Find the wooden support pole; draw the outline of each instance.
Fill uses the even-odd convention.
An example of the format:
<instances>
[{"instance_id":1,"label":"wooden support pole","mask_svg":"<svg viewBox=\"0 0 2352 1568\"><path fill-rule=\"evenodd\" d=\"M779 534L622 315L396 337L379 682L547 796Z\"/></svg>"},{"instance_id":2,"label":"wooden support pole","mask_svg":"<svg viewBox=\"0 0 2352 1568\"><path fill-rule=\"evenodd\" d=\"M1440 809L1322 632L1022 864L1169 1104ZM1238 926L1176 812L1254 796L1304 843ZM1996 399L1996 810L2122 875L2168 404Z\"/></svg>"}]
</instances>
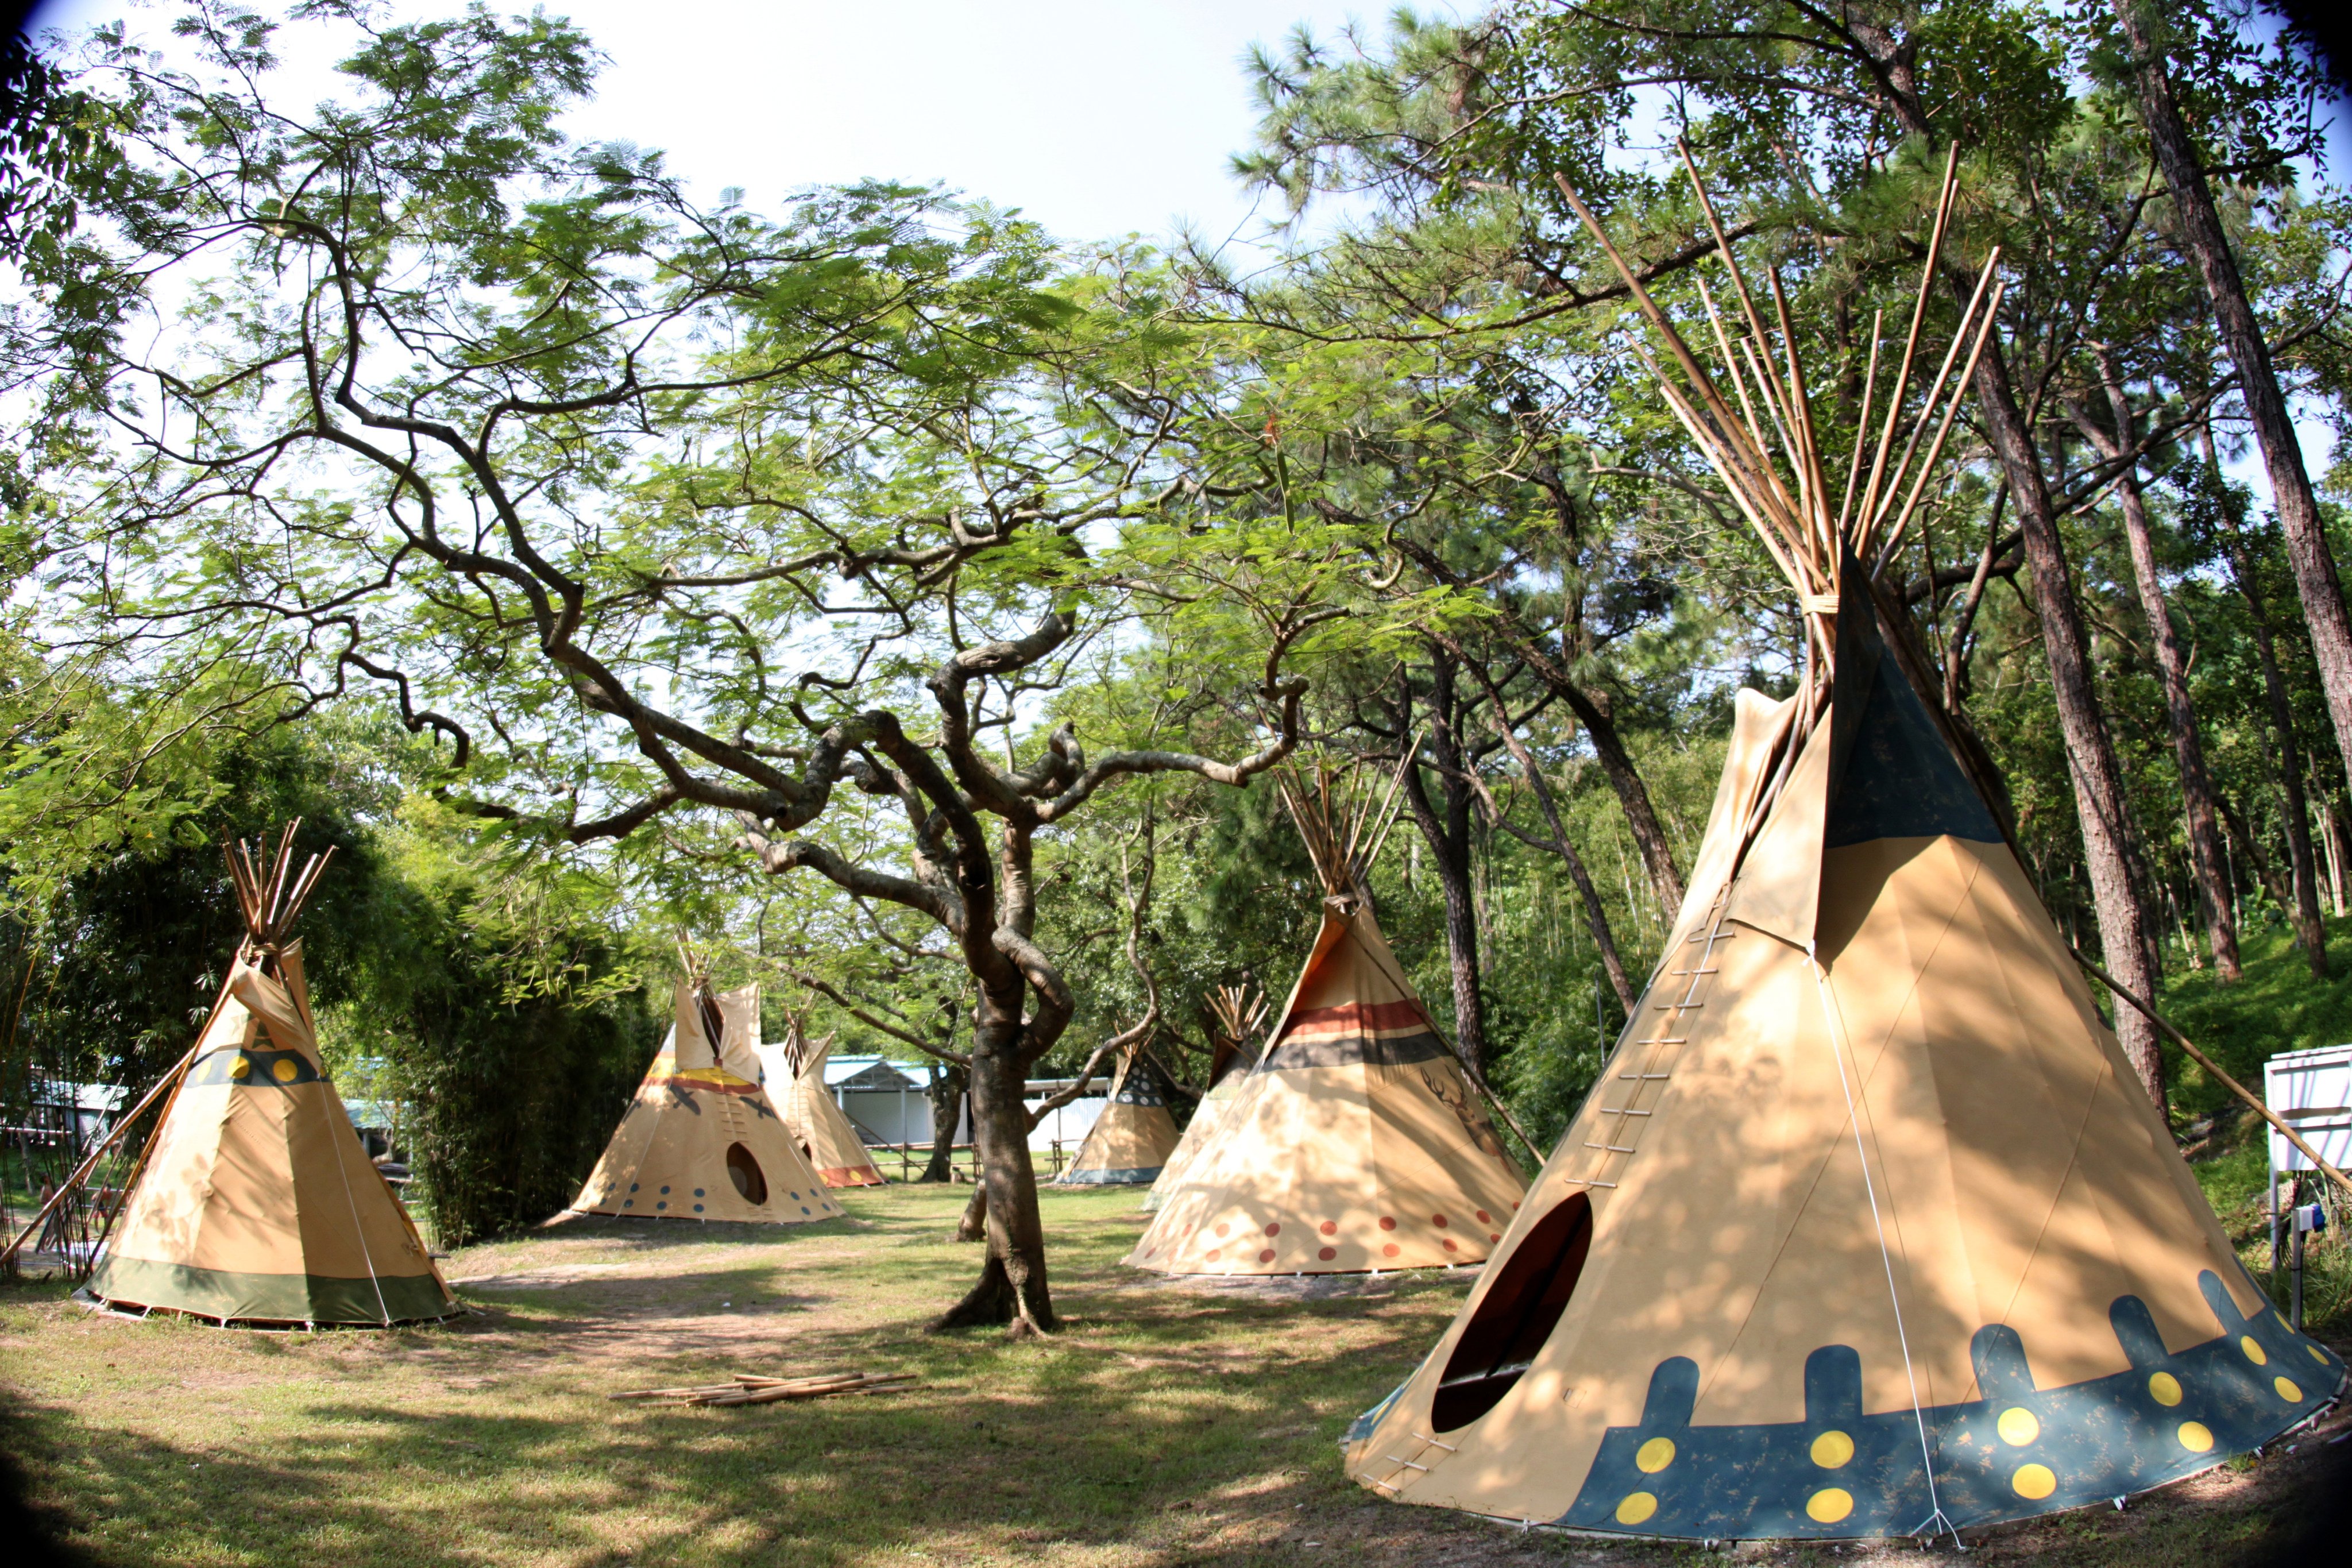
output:
<instances>
[{"instance_id":1,"label":"wooden support pole","mask_svg":"<svg viewBox=\"0 0 2352 1568\"><path fill-rule=\"evenodd\" d=\"M2108 973L2070 944L2069 951L2080 965L2147 1018L2184 1050L2198 1064L2255 1110L2340 1188L2352 1194L2352 1180L2326 1160L2258 1097L2230 1075L2144 1001L2116 980Z\"/></svg>"}]
</instances>

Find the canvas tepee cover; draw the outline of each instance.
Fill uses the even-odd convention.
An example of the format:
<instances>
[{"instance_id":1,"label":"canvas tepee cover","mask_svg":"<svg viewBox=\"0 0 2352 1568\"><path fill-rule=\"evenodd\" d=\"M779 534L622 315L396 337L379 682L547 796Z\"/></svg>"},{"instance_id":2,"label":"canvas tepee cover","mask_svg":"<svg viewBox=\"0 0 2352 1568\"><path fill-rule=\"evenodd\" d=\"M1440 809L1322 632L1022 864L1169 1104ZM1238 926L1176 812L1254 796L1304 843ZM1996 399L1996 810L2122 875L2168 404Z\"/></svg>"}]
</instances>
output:
<instances>
[{"instance_id":1,"label":"canvas tepee cover","mask_svg":"<svg viewBox=\"0 0 2352 1568\"><path fill-rule=\"evenodd\" d=\"M1140 1185L1157 1181L1181 1140L1154 1074L1139 1061L1139 1046L1124 1053L1111 1092L1068 1168L1057 1179L1057 1185Z\"/></svg>"},{"instance_id":2,"label":"canvas tepee cover","mask_svg":"<svg viewBox=\"0 0 2352 1568\"><path fill-rule=\"evenodd\" d=\"M366 1153L320 1058L297 942L273 953L248 944L238 955L85 1291L115 1309L173 1310L232 1323L387 1324L450 1317L460 1310L402 1205Z\"/></svg>"},{"instance_id":3,"label":"canvas tepee cover","mask_svg":"<svg viewBox=\"0 0 2352 1568\"><path fill-rule=\"evenodd\" d=\"M886 1183L851 1122L824 1083L824 1072L834 1043L832 1035L810 1043L795 1031L794 1043L758 1047L770 1083L782 1085L782 1112L788 1129L821 1180L829 1187L880 1185Z\"/></svg>"},{"instance_id":4,"label":"canvas tepee cover","mask_svg":"<svg viewBox=\"0 0 2352 1568\"><path fill-rule=\"evenodd\" d=\"M842 1212L803 1157L758 1079L759 989L755 984L713 996L690 977L676 988L675 1021L633 1101L572 1206L577 1212L631 1217L743 1221L797 1224L835 1217Z\"/></svg>"},{"instance_id":5,"label":"canvas tepee cover","mask_svg":"<svg viewBox=\"0 0 2352 1568\"><path fill-rule=\"evenodd\" d=\"M1402 973L1367 905L1344 892L1327 898L1319 934L1268 1045L1179 1187L1166 1198L1127 1262L1162 1273L1332 1273L1464 1264L1485 1258L1518 1206L1524 1185L1456 1060Z\"/></svg>"},{"instance_id":6,"label":"canvas tepee cover","mask_svg":"<svg viewBox=\"0 0 2352 1568\"><path fill-rule=\"evenodd\" d=\"M1991 814L1871 625L1866 589L1844 598L1830 721L1814 728L1742 859L1742 826L1765 791L1795 706L1741 692L1732 742L1687 898L1641 1007L1455 1322L1410 1379L1351 1433L1349 1474L1388 1498L1581 1528L1685 1539L1927 1533L2123 1497L2258 1447L2320 1409L2345 1383L2338 1358L2291 1329L2246 1275Z\"/></svg>"},{"instance_id":7,"label":"canvas tepee cover","mask_svg":"<svg viewBox=\"0 0 2352 1568\"><path fill-rule=\"evenodd\" d=\"M1246 1037L1255 1024L1249 1012L1254 1005L1262 1018L1262 993L1254 1004L1244 1002L1238 988L1223 1000L1228 1005L1218 1010L1217 1025L1222 1035L1212 1066L1212 1081L1142 1203L1143 1212L1156 1212L1181 1185L1190 1168L1202 1151L1211 1145L1227 1110L1239 1096L1251 1059L1247 1054Z\"/></svg>"}]
</instances>

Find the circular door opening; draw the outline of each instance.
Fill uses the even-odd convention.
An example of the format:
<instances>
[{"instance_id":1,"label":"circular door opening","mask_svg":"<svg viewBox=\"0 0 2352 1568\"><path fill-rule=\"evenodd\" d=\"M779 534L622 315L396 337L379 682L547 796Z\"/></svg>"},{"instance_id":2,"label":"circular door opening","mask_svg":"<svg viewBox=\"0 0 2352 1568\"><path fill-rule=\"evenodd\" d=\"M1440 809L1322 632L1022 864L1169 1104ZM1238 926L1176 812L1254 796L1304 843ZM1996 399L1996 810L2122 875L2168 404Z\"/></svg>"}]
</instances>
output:
<instances>
[{"instance_id":1,"label":"circular door opening","mask_svg":"<svg viewBox=\"0 0 2352 1568\"><path fill-rule=\"evenodd\" d=\"M756 1160L742 1143L737 1142L728 1147L726 1163L731 1182L740 1194L751 1205L762 1205L767 1202L768 1192L763 1174Z\"/></svg>"},{"instance_id":2,"label":"circular door opening","mask_svg":"<svg viewBox=\"0 0 2352 1568\"><path fill-rule=\"evenodd\" d=\"M1538 1219L1502 1264L1455 1344L1433 1400L1431 1419L1439 1433L1459 1428L1490 1411L1524 1374L1559 1321L1574 1289L1590 1248L1592 1228L1590 1199L1580 1191Z\"/></svg>"}]
</instances>

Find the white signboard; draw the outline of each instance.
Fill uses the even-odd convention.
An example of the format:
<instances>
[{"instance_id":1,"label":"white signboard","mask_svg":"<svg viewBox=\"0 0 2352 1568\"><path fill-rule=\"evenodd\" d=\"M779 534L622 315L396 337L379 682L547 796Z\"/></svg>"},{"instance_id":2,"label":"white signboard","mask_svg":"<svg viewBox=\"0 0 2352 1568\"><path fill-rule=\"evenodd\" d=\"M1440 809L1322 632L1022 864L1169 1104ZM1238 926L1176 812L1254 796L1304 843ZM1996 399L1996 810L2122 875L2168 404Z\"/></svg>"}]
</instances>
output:
<instances>
[{"instance_id":1,"label":"white signboard","mask_svg":"<svg viewBox=\"0 0 2352 1568\"><path fill-rule=\"evenodd\" d=\"M2266 1106L2331 1163L2341 1169L2352 1163L2352 1045L2281 1054L2266 1063L2264 1085ZM2270 1160L2273 1172L2312 1169L2310 1161L2274 1128L2270 1131Z\"/></svg>"}]
</instances>

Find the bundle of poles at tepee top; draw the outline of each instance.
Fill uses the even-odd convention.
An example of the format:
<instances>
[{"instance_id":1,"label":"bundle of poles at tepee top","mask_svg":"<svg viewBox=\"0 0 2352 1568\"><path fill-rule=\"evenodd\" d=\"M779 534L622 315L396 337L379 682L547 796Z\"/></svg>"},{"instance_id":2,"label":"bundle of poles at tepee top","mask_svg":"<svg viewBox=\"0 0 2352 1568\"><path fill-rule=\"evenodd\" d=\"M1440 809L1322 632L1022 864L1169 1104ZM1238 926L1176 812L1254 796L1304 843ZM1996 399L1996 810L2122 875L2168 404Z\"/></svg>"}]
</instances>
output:
<instances>
[{"instance_id":1,"label":"bundle of poles at tepee top","mask_svg":"<svg viewBox=\"0 0 2352 1568\"><path fill-rule=\"evenodd\" d=\"M1850 556L1874 575L1893 557L1920 505L1997 315L2005 285L1996 279L2000 248L1990 251L1932 382L1914 407L1911 395L1931 296L1948 237L1957 188L1957 146L1948 155L1930 237L1898 366L1882 377L1883 311L1874 312L1869 356L1852 446L1842 483L1832 483L1835 459L1824 442L1779 270L1765 271L1774 317L1769 327L1685 142L1677 148L1733 289L1737 316L1729 326L1703 275L1696 280L1717 363L1730 395L1645 287L1565 176L1555 176L1572 210L1594 236L1674 362L1664 365L1646 342L1634 344L1666 401L1798 596L1815 678L1804 684L1795 731L1800 741L1818 717L1833 663L1835 612L1844 584L1843 562Z\"/></svg>"},{"instance_id":2,"label":"bundle of poles at tepee top","mask_svg":"<svg viewBox=\"0 0 2352 1568\"><path fill-rule=\"evenodd\" d=\"M295 921L335 850L331 847L310 856L299 874L289 877L294 839L302 819L296 817L285 824L275 853L257 855L253 842L239 838L233 847L224 843L223 851L253 952L272 956L281 950Z\"/></svg>"}]
</instances>

